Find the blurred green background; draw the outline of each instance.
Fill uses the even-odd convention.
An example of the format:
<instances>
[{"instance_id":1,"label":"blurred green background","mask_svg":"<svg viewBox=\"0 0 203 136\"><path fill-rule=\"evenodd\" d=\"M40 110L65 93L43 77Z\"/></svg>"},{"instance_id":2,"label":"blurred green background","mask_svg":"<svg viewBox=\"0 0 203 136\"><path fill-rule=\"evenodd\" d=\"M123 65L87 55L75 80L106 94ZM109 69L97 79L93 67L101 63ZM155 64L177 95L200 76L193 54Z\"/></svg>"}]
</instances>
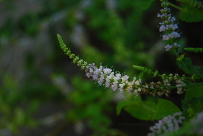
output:
<instances>
[{"instance_id":1,"label":"blurred green background","mask_svg":"<svg viewBox=\"0 0 203 136\"><path fill-rule=\"evenodd\" d=\"M149 128L153 123L134 119L128 114L123 112L118 117L116 114L116 104L126 97L121 93L116 93L98 85L86 78L84 71L81 71L79 67L75 66L68 57L64 55L58 44L56 34L60 34L69 48L75 53L85 60L90 63L94 62L98 66L101 64L128 75L141 77L144 81L148 81L150 77L141 74L132 67L134 65L139 65L154 69L158 69L161 72L174 72L177 70L173 62L165 53L158 28L160 19L156 17L161 8L159 1L149 0L144 1L140 0L131 1L129 0L27 0L0 0L0 88L0 135L5 136L11 136L15 135L26 136L87 136L91 135L100 136L120 136L145 135L149 132ZM187 39L187 30L181 42L184 43L190 43ZM185 27L184 22L180 22L180 26ZM174 10L174 15L178 14L178 10Z\"/></svg>"}]
</instances>

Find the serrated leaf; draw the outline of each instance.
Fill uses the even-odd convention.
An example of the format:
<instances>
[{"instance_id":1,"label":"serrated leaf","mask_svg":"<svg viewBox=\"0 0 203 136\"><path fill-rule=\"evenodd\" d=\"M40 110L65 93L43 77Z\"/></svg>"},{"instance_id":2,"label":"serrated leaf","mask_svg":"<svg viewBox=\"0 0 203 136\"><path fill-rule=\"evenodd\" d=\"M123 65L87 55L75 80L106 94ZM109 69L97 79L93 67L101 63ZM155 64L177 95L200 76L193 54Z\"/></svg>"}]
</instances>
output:
<instances>
[{"instance_id":1,"label":"serrated leaf","mask_svg":"<svg viewBox=\"0 0 203 136\"><path fill-rule=\"evenodd\" d=\"M203 96L199 97L196 97L188 100L184 100L182 103L182 107L184 116L188 118L189 119L194 117L197 113L202 111L203 109L203 103L202 105L203 101Z\"/></svg>"},{"instance_id":2,"label":"serrated leaf","mask_svg":"<svg viewBox=\"0 0 203 136\"><path fill-rule=\"evenodd\" d=\"M118 115L119 115L122 109L126 106L134 103L135 99L134 101L126 100L124 100L118 103L116 108L117 114ZM136 99L137 102L141 102L141 99L139 95Z\"/></svg>"},{"instance_id":3,"label":"serrated leaf","mask_svg":"<svg viewBox=\"0 0 203 136\"><path fill-rule=\"evenodd\" d=\"M203 85L201 86L194 86L187 89L186 94L184 100L184 101L189 100L193 98L194 98L198 97L203 96Z\"/></svg>"},{"instance_id":4,"label":"serrated leaf","mask_svg":"<svg viewBox=\"0 0 203 136\"><path fill-rule=\"evenodd\" d=\"M198 22L203 20L203 11L200 9L198 9L192 6L188 5L186 5L182 6L183 10L181 10L180 15L180 16L183 21L190 22Z\"/></svg>"},{"instance_id":5,"label":"serrated leaf","mask_svg":"<svg viewBox=\"0 0 203 136\"><path fill-rule=\"evenodd\" d=\"M188 118L192 118L196 113L201 111L202 109L203 111L203 86L195 86L191 87L187 89L185 97L182 103L182 106L183 112Z\"/></svg>"},{"instance_id":6,"label":"serrated leaf","mask_svg":"<svg viewBox=\"0 0 203 136\"><path fill-rule=\"evenodd\" d=\"M185 58L181 61L178 60L177 63L179 68L183 70L186 74L188 74L192 75L193 74L192 61L190 58L186 57L183 57Z\"/></svg>"},{"instance_id":7,"label":"serrated leaf","mask_svg":"<svg viewBox=\"0 0 203 136\"><path fill-rule=\"evenodd\" d=\"M158 99L158 101L153 100L149 99L150 100L142 101L141 100L135 101L126 101L118 104L120 105L117 108L117 113L119 113L123 107L129 114L130 114L134 117L143 120L150 120L161 119L165 116L173 114L176 112L180 112L180 109L174 104L171 101L163 99Z\"/></svg>"},{"instance_id":8,"label":"serrated leaf","mask_svg":"<svg viewBox=\"0 0 203 136\"><path fill-rule=\"evenodd\" d=\"M174 114L174 113L182 111L175 105L175 104L168 100L163 99L159 99L156 107L157 109L156 114L154 114L154 119L161 119L165 116Z\"/></svg>"},{"instance_id":9,"label":"serrated leaf","mask_svg":"<svg viewBox=\"0 0 203 136\"><path fill-rule=\"evenodd\" d=\"M196 79L200 79L203 78L203 67L201 66L193 65L193 72L196 74L193 76L196 76Z\"/></svg>"}]
</instances>

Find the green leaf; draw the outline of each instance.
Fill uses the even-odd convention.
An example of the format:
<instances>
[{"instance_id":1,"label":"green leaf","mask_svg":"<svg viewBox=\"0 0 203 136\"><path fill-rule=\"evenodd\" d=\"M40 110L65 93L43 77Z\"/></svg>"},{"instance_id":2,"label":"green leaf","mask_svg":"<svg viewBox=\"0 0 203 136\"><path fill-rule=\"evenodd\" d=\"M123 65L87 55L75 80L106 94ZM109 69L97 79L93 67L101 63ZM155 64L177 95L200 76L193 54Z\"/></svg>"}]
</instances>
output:
<instances>
[{"instance_id":1,"label":"green leaf","mask_svg":"<svg viewBox=\"0 0 203 136\"><path fill-rule=\"evenodd\" d=\"M197 53L198 52L203 52L203 48L184 48L184 50Z\"/></svg>"},{"instance_id":2,"label":"green leaf","mask_svg":"<svg viewBox=\"0 0 203 136\"><path fill-rule=\"evenodd\" d=\"M156 101L153 99L149 99L145 101L142 101L140 97L133 100L126 100L119 103L117 107L117 113L118 115L123 107L129 114L130 114L134 117L143 120L150 120L161 119L165 116L173 114L176 112L180 112L180 109L170 101L168 100L163 99L159 99Z\"/></svg>"},{"instance_id":3,"label":"green leaf","mask_svg":"<svg viewBox=\"0 0 203 136\"><path fill-rule=\"evenodd\" d=\"M203 110L203 85L201 86L194 86L187 89L185 97L182 103L182 107L184 116L188 118L191 118L197 114L195 113L197 113Z\"/></svg>"},{"instance_id":4,"label":"green leaf","mask_svg":"<svg viewBox=\"0 0 203 136\"><path fill-rule=\"evenodd\" d=\"M193 71L195 74L192 78L193 80L198 79L203 79L203 67L201 66L193 65Z\"/></svg>"},{"instance_id":5,"label":"green leaf","mask_svg":"<svg viewBox=\"0 0 203 136\"><path fill-rule=\"evenodd\" d=\"M193 118L197 113L202 111L203 109L203 103L202 105L203 101L203 96L199 97L196 97L189 100L184 101L186 100L184 100L182 103L183 115L188 119Z\"/></svg>"},{"instance_id":6,"label":"green leaf","mask_svg":"<svg viewBox=\"0 0 203 136\"><path fill-rule=\"evenodd\" d=\"M133 103L133 101L125 100L122 101L118 103L116 108L117 114L118 115L119 115L122 109L126 106L132 103Z\"/></svg>"},{"instance_id":7,"label":"green leaf","mask_svg":"<svg viewBox=\"0 0 203 136\"><path fill-rule=\"evenodd\" d=\"M24 123L25 117L26 116L22 109L18 108L16 108L15 111L15 116L14 120L17 126L18 125L22 125Z\"/></svg>"},{"instance_id":8,"label":"green leaf","mask_svg":"<svg viewBox=\"0 0 203 136\"><path fill-rule=\"evenodd\" d=\"M177 112L181 112L181 111L175 104L168 100L164 99L158 99L158 101L156 107L156 113L154 115L154 119L162 119L164 116L171 115Z\"/></svg>"},{"instance_id":9,"label":"green leaf","mask_svg":"<svg viewBox=\"0 0 203 136\"><path fill-rule=\"evenodd\" d=\"M182 61L184 59L185 55L186 54L184 54L180 55L177 59L178 61Z\"/></svg>"},{"instance_id":10,"label":"green leaf","mask_svg":"<svg viewBox=\"0 0 203 136\"><path fill-rule=\"evenodd\" d=\"M133 65L134 68L141 71L149 74L153 73L151 69L141 66L135 65Z\"/></svg>"},{"instance_id":11,"label":"green leaf","mask_svg":"<svg viewBox=\"0 0 203 136\"><path fill-rule=\"evenodd\" d=\"M183 70L186 74L188 74L192 75L193 74L192 61L190 58L186 57L185 56L182 61L181 59L183 58L181 57L182 55L176 60L178 60L177 63L178 67Z\"/></svg>"},{"instance_id":12,"label":"green leaf","mask_svg":"<svg viewBox=\"0 0 203 136\"><path fill-rule=\"evenodd\" d=\"M180 16L183 21L190 22L198 22L203 20L203 11L200 9L198 9L192 6L188 5L184 5L183 8L183 9L182 11L181 9Z\"/></svg>"},{"instance_id":13,"label":"green leaf","mask_svg":"<svg viewBox=\"0 0 203 136\"><path fill-rule=\"evenodd\" d=\"M184 101L189 100L193 98L194 98L198 97L203 96L203 85L201 86L194 86L187 89L186 94L184 100Z\"/></svg>"}]
</instances>

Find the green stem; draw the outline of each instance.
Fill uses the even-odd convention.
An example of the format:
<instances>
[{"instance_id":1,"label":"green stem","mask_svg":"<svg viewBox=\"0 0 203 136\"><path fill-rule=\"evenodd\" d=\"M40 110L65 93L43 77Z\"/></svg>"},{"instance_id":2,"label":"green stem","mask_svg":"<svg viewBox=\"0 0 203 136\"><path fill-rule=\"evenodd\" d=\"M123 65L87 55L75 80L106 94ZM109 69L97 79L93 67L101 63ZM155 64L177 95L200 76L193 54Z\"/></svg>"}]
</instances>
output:
<instances>
[{"instance_id":1,"label":"green stem","mask_svg":"<svg viewBox=\"0 0 203 136\"><path fill-rule=\"evenodd\" d=\"M175 50L174 51L174 52L178 59L179 55L178 52Z\"/></svg>"},{"instance_id":2,"label":"green stem","mask_svg":"<svg viewBox=\"0 0 203 136\"><path fill-rule=\"evenodd\" d=\"M170 6L171 6L175 8L181 10L179 11L184 11L186 10L182 8L173 4L169 2L168 2Z\"/></svg>"},{"instance_id":3,"label":"green stem","mask_svg":"<svg viewBox=\"0 0 203 136\"><path fill-rule=\"evenodd\" d=\"M193 86L198 86L203 85L203 83L195 83L197 84L192 84L188 85L188 87Z\"/></svg>"}]
</instances>

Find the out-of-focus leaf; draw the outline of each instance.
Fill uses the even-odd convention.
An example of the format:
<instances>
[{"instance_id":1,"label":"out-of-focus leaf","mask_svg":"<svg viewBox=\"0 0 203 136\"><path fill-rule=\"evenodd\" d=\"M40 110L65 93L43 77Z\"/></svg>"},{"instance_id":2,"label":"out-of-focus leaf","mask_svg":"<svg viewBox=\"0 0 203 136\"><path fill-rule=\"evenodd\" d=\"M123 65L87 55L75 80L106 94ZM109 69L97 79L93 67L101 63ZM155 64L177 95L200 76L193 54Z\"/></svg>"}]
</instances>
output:
<instances>
[{"instance_id":1,"label":"out-of-focus leaf","mask_svg":"<svg viewBox=\"0 0 203 136\"><path fill-rule=\"evenodd\" d=\"M117 107L117 114L119 114L122 108L123 108L134 117L143 120L150 120L161 119L165 116L170 115L176 112L180 112L180 109L174 104L171 101L163 99L158 99L158 101L152 100L154 99L149 99L145 101L142 101L140 97L139 97L134 100L126 100L119 103Z\"/></svg>"},{"instance_id":2,"label":"out-of-focus leaf","mask_svg":"<svg viewBox=\"0 0 203 136\"><path fill-rule=\"evenodd\" d=\"M203 10L195 8L195 7L188 5L184 5L182 8L185 10L181 10L180 15L180 16L183 21L190 22L198 22L203 20Z\"/></svg>"}]
</instances>

